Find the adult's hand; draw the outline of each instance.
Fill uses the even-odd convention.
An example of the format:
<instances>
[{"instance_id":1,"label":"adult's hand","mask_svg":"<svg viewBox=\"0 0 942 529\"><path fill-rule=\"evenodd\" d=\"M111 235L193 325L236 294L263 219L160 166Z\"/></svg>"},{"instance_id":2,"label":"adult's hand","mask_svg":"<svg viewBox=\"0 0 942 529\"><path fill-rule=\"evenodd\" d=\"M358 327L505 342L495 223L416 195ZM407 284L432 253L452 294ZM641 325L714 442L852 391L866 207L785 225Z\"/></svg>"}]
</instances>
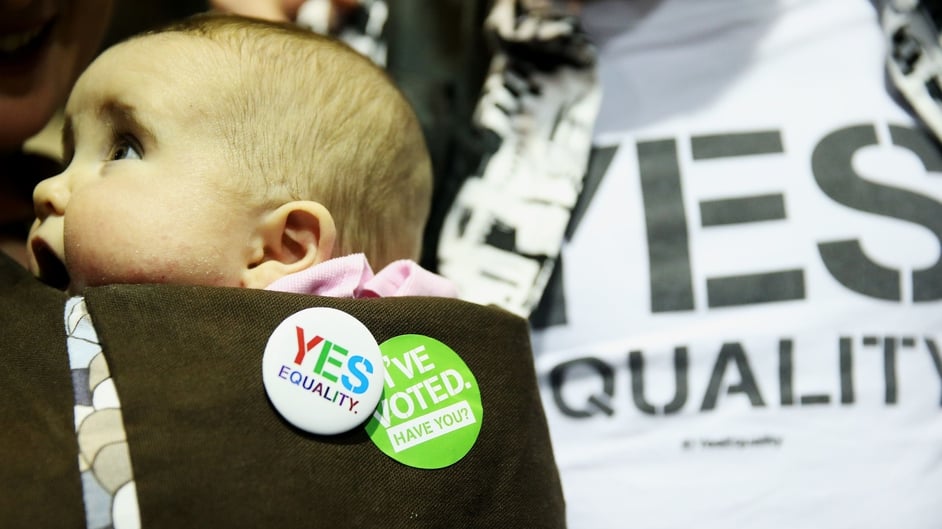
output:
<instances>
[{"instance_id":1,"label":"adult's hand","mask_svg":"<svg viewBox=\"0 0 942 529\"><path fill-rule=\"evenodd\" d=\"M219 11L228 12L244 16L276 21L296 21L298 12L305 0L210 0L211 7ZM359 4L359 0L321 0L329 5L331 24L339 17L341 17Z\"/></svg>"},{"instance_id":2,"label":"adult's hand","mask_svg":"<svg viewBox=\"0 0 942 529\"><path fill-rule=\"evenodd\" d=\"M221 11L233 13L244 16L275 21L293 21L304 0L210 0L211 8Z\"/></svg>"}]
</instances>

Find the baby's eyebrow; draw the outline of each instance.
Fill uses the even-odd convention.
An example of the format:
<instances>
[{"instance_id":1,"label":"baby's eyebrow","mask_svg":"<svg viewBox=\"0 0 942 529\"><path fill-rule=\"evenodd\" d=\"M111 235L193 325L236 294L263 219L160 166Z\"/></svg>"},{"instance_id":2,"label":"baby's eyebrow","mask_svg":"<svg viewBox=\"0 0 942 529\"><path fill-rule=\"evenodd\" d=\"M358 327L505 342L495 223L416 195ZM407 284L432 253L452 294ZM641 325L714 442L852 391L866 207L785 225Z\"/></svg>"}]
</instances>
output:
<instances>
[{"instance_id":1,"label":"baby's eyebrow","mask_svg":"<svg viewBox=\"0 0 942 529\"><path fill-rule=\"evenodd\" d=\"M98 113L99 117L121 117L130 120L136 121L136 110L134 106L114 98L109 98L101 103L98 109Z\"/></svg>"},{"instance_id":2,"label":"baby's eyebrow","mask_svg":"<svg viewBox=\"0 0 942 529\"><path fill-rule=\"evenodd\" d=\"M99 116L109 120L115 126L131 129L129 132L142 136L141 140L155 142L156 138L150 128L139 119L138 114L135 107L117 99L107 99L99 108Z\"/></svg>"}]
</instances>

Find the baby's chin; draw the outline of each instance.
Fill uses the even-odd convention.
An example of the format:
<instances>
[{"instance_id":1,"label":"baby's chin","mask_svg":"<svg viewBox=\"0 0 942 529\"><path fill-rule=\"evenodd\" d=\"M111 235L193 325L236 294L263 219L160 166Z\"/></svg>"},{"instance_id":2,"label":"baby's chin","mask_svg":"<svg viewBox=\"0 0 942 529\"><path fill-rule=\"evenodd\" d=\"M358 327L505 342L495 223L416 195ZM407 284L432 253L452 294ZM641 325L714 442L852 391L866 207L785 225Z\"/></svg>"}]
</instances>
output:
<instances>
[{"instance_id":1,"label":"baby's chin","mask_svg":"<svg viewBox=\"0 0 942 529\"><path fill-rule=\"evenodd\" d=\"M75 296L81 294L85 287L81 285L75 281L70 281L66 287L65 287L64 291L71 296Z\"/></svg>"}]
</instances>

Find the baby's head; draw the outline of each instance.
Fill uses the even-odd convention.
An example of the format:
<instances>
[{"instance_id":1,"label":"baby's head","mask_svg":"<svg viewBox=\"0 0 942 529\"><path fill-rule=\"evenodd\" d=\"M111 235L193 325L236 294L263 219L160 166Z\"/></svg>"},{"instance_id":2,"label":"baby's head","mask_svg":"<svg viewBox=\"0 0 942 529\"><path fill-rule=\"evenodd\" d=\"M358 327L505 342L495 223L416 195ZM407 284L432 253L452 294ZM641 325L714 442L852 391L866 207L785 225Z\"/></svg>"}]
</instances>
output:
<instances>
[{"instance_id":1,"label":"baby's head","mask_svg":"<svg viewBox=\"0 0 942 529\"><path fill-rule=\"evenodd\" d=\"M375 268L397 259L417 259L430 201L432 171L420 128L409 105L383 71L345 45L301 29L228 16L203 16L116 45L99 56L79 79L68 101L63 139L68 167L63 173L39 184L33 194L37 217L29 237L30 269L47 282L73 290L109 283L173 283L264 288L274 280L336 256L363 252Z\"/></svg>"}]
</instances>

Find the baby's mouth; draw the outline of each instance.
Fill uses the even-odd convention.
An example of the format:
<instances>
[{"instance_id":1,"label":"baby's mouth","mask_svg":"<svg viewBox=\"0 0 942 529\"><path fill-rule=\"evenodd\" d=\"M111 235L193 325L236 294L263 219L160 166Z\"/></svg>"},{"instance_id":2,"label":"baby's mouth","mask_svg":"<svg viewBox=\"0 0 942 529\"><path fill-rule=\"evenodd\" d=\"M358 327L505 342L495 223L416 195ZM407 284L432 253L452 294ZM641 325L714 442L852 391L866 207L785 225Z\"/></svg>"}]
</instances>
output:
<instances>
[{"instance_id":1,"label":"baby's mouth","mask_svg":"<svg viewBox=\"0 0 942 529\"><path fill-rule=\"evenodd\" d=\"M56 255L45 241L37 238L32 241L31 248L38 270L38 278L43 282L53 287L65 291L69 286L70 282L70 278L66 268L62 260Z\"/></svg>"}]
</instances>

